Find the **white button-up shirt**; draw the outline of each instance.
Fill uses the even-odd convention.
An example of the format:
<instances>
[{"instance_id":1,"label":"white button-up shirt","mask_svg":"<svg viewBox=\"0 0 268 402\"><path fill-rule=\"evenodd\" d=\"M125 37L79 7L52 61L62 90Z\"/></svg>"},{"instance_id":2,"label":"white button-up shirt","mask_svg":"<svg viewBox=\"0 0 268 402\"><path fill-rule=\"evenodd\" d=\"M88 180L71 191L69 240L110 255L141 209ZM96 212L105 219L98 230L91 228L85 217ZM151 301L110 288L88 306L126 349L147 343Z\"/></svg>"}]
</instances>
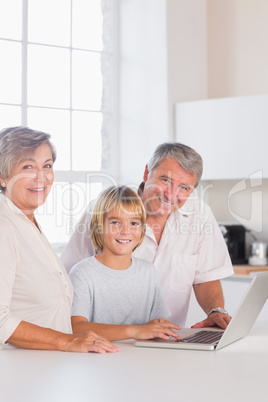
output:
<instances>
[{"instance_id":1,"label":"white button-up shirt","mask_svg":"<svg viewBox=\"0 0 268 402\"><path fill-rule=\"evenodd\" d=\"M233 274L233 269L227 248L224 239L217 223L209 207L204 203L199 200L188 199L183 208L171 213L166 223L159 245L157 243L153 232L151 228L147 226L144 240L141 246L133 252L136 257L143 258L154 263L158 273L163 294L165 300L172 313L169 320L182 326L185 324L190 300L192 285L220 279Z\"/></svg>"},{"instance_id":2,"label":"white button-up shirt","mask_svg":"<svg viewBox=\"0 0 268 402\"><path fill-rule=\"evenodd\" d=\"M52 249L46 238L26 216L23 212L19 209L7 198L0 193L0 344L4 344L14 331L22 320L41 326L67 333L72 333L70 318L70 311L73 294L72 285L63 265Z\"/></svg>"}]
</instances>

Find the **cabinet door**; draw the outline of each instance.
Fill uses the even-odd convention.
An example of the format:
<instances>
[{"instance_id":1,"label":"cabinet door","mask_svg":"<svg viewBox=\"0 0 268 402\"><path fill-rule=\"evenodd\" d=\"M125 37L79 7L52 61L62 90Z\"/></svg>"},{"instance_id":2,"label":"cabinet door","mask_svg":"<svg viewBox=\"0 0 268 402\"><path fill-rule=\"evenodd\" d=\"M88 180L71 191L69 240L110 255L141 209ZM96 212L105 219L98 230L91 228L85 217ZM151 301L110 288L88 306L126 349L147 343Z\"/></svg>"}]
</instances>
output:
<instances>
[{"instance_id":1,"label":"cabinet door","mask_svg":"<svg viewBox=\"0 0 268 402\"><path fill-rule=\"evenodd\" d=\"M194 148L202 156L204 163L204 168L203 179L207 180L226 179L235 179L248 178L257 173L258 177L268 177L268 95L257 95L244 97L216 99L190 102L177 103L175 109L175 123L176 141L184 143Z\"/></svg>"}]
</instances>

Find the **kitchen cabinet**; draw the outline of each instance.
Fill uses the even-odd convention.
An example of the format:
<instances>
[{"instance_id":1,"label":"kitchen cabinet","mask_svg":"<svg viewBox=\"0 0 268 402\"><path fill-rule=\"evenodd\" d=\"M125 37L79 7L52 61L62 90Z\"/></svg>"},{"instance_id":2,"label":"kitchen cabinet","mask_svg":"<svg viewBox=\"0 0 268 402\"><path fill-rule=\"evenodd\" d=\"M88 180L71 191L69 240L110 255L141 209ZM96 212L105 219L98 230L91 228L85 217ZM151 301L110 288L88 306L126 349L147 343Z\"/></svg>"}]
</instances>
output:
<instances>
[{"instance_id":1,"label":"kitchen cabinet","mask_svg":"<svg viewBox=\"0 0 268 402\"><path fill-rule=\"evenodd\" d=\"M268 95L251 96L215 99L198 101L177 103L175 106L175 133L176 141L184 143L194 148L202 156L204 163L204 167L203 180L210 180L256 178L268 177Z\"/></svg>"}]
</instances>

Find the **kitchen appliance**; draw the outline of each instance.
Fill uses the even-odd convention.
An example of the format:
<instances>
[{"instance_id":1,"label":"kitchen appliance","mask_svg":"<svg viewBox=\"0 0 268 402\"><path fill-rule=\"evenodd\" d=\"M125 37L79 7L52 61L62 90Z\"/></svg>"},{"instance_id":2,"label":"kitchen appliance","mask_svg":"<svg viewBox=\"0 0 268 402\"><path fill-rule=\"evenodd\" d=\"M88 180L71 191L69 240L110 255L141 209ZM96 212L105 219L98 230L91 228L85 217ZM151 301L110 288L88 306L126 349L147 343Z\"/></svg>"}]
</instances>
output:
<instances>
[{"instance_id":1,"label":"kitchen appliance","mask_svg":"<svg viewBox=\"0 0 268 402\"><path fill-rule=\"evenodd\" d=\"M268 243L263 241L255 241L251 243L250 247L250 251L249 264L252 265L261 265L259 266L267 265L268 261L267 257Z\"/></svg>"},{"instance_id":2,"label":"kitchen appliance","mask_svg":"<svg viewBox=\"0 0 268 402\"><path fill-rule=\"evenodd\" d=\"M233 265L247 264L246 251L246 234L247 230L244 226L236 224L224 224L220 223L219 225L227 246L230 256Z\"/></svg>"}]
</instances>

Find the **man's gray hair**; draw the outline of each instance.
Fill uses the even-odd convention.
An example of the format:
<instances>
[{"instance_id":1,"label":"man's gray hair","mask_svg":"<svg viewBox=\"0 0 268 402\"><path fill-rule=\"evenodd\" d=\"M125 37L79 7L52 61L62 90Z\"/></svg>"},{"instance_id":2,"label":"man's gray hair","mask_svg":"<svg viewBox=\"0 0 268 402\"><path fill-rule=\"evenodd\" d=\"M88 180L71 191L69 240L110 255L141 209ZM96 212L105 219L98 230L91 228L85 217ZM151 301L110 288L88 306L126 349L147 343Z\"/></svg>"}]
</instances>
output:
<instances>
[{"instance_id":1,"label":"man's gray hair","mask_svg":"<svg viewBox=\"0 0 268 402\"><path fill-rule=\"evenodd\" d=\"M188 173L196 175L196 180L195 187L197 187L201 178L203 171L203 162L201 157L195 150L188 146L184 144L180 143L163 143L158 146L148 164L148 171L151 172L154 170L166 159L172 158Z\"/></svg>"},{"instance_id":2,"label":"man's gray hair","mask_svg":"<svg viewBox=\"0 0 268 402\"><path fill-rule=\"evenodd\" d=\"M54 146L50 141L50 134L39 131L34 130L27 127L21 126L11 127L0 130L0 175L4 177L4 178L8 178L13 168L23 159L35 151L40 145L46 144L51 148L52 157L53 163L56 159L56 150ZM6 189L0 185L0 189L3 193Z\"/></svg>"}]
</instances>

